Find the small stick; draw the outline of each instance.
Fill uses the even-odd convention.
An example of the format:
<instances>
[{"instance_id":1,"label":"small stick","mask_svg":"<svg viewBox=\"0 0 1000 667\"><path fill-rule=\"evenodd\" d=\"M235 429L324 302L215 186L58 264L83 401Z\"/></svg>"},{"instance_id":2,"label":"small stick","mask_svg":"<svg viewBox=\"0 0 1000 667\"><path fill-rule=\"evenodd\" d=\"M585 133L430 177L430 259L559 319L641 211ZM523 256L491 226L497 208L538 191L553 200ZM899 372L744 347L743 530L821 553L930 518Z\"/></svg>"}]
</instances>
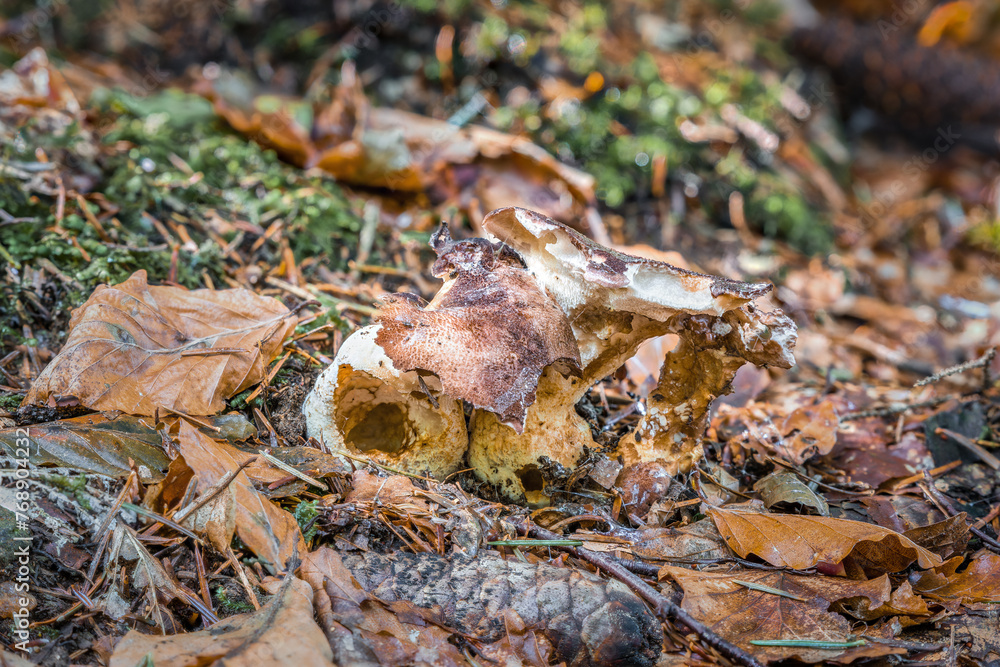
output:
<instances>
[{"instance_id":1,"label":"small stick","mask_svg":"<svg viewBox=\"0 0 1000 667\"><path fill-rule=\"evenodd\" d=\"M291 466L281 461L275 457L267 453L262 453L263 458L270 463L285 472L313 486L324 490L328 490L326 485L320 481L295 469Z\"/></svg>"},{"instance_id":2,"label":"small stick","mask_svg":"<svg viewBox=\"0 0 1000 667\"><path fill-rule=\"evenodd\" d=\"M172 517L175 522L180 523L187 517L205 505L230 485L243 470L245 468L256 461L258 457L254 455L238 466L238 468L227 473L210 493L188 506L177 511Z\"/></svg>"},{"instance_id":3,"label":"small stick","mask_svg":"<svg viewBox=\"0 0 1000 667\"><path fill-rule=\"evenodd\" d=\"M944 428L939 427L934 430L935 434L939 436L953 441L975 454L985 463L995 470L1000 469L1000 459L999 459L972 440L961 434Z\"/></svg>"},{"instance_id":4,"label":"small stick","mask_svg":"<svg viewBox=\"0 0 1000 667\"><path fill-rule=\"evenodd\" d=\"M232 565L234 570L242 584L254 608L259 611L261 606L257 597L250 583L243 566L234 552L231 546L227 546L226 555Z\"/></svg>"},{"instance_id":5,"label":"small stick","mask_svg":"<svg viewBox=\"0 0 1000 667\"><path fill-rule=\"evenodd\" d=\"M948 498L937 489L934 485L934 480L925 472L925 484L921 486L935 502L941 505L947 515L953 516L958 513ZM995 552L1000 553L1000 543L987 535L984 532L972 525L969 525L969 530Z\"/></svg>"},{"instance_id":6,"label":"small stick","mask_svg":"<svg viewBox=\"0 0 1000 667\"><path fill-rule=\"evenodd\" d=\"M659 616L677 621L687 627L701 638L704 642L735 663L749 667L763 667L762 663L745 651L719 636L701 622L693 618L685 611L636 575L603 554L580 547L554 547L564 550L573 555L592 564L624 583L652 606ZM564 539L557 534L533 525L521 525L520 530L531 537L549 540L557 540Z\"/></svg>"},{"instance_id":7,"label":"small stick","mask_svg":"<svg viewBox=\"0 0 1000 667\"><path fill-rule=\"evenodd\" d=\"M989 375L988 368L996 354L998 348L994 347L989 350L981 357L977 359L947 368L923 379L917 382L913 387L921 387L938 381L948 376L960 373L977 368L983 367L987 376Z\"/></svg>"}]
</instances>

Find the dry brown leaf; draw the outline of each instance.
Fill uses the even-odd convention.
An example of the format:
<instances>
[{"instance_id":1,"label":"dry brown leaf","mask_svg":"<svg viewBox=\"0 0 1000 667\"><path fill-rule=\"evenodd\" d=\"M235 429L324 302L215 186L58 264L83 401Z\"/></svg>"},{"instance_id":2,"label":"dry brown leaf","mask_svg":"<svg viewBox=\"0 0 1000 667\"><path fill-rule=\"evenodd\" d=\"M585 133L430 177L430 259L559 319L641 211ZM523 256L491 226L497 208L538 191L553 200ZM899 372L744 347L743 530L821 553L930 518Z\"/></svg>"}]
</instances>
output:
<instances>
[{"instance_id":1,"label":"dry brown leaf","mask_svg":"<svg viewBox=\"0 0 1000 667\"><path fill-rule=\"evenodd\" d=\"M256 490L245 471L241 471L231 484L236 500L236 531L241 540L263 561L280 570L284 570L297 544L298 552L303 555L307 550L298 525L293 516L273 503ZM251 456L235 448L227 442L214 440L193 427L185 420L181 420L177 437L177 446L186 463L197 477L199 496L213 487L229 472L238 468L241 463Z\"/></svg>"},{"instance_id":2,"label":"dry brown leaf","mask_svg":"<svg viewBox=\"0 0 1000 667\"><path fill-rule=\"evenodd\" d=\"M813 507L821 516L829 516L829 507L825 500L813 491L795 474L787 470L779 469L756 482L752 488L760 494L766 508L770 509L774 505L781 502L793 504L797 503L807 507Z\"/></svg>"},{"instance_id":3,"label":"dry brown leaf","mask_svg":"<svg viewBox=\"0 0 1000 667\"><path fill-rule=\"evenodd\" d=\"M350 64L342 72L342 80L328 105L310 110L304 101L256 94L251 84L225 71L215 81L198 81L195 90L212 101L216 112L236 129L300 167L320 167L345 183L412 193L433 190L478 213L512 205L537 210L570 224L579 224L596 199L593 176L562 163L540 147L525 138L478 126L459 127L451 123L397 109L371 106L363 91L359 78Z\"/></svg>"},{"instance_id":4,"label":"dry brown leaf","mask_svg":"<svg viewBox=\"0 0 1000 667\"><path fill-rule=\"evenodd\" d=\"M945 559L964 551L969 539L969 530L966 512L961 512L942 521L906 530L903 534L917 544L932 551Z\"/></svg>"},{"instance_id":5,"label":"dry brown leaf","mask_svg":"<svg viewBox=\"0 0 1000 667\"><path fill-rule=\"evenodd\" d=\"M829 517L771 514L756 511L750 506L725 508L711 508L707 510L728 545L742 558L754 553L772 565L803 569L822 564L839 564L850 555L865 571L900 572L916 560L923 569L941 565L942 558L919 546L903 535L872 524Z\"/></svg>"},{"instance_id":6,"label":"dry brown leaf","mask_svg":"<svg viewBox=\"0 0 1000 667\"><path fill-rule=\"evenodd\" d=\"M793 464L800 465L814 456L828 454L836 444L839 421L832 401L825 401L819 404L801 407L792 412L785 420L781 428L784 439L775 447L778 454Z\"/></svg>"},{"instance_id":7,"label":"dry brown leaf","mask_svg":"<svg viewBox=\"0 0 1000 667\"><path fill-rule=\"evenodd\" d=\"M778 640L785 639L845 642L851 634L851 626L848 620L838 614L827 611L834 602L850 598L863 598L873 606L889 601L890 584L887 576L867 581L854 581L838 577L796 575L787 572L750 570L720 573L699 572L679 567L665 566L660 571L660 578L671 577L684 589L683 608L718 634L766 662L795 658L810 663L833 659L852 649L823 650L799 647L765 647L750 645L750 640ZM779 590L801 599L794 599L773 593L749 588L738 581ZM875 655L886 655L905 651L882 646Z\"/></svg>"},{"instance_id":8,"label":"dry brown leaf","mask_svg":"<svg viewBox=\"0 0 1000 667\"><path fill-rule=\"evenodd\" d=\"M711 519L704 519L686 526L675 528L647 528L637 532L631 550L636 556L648 560L691 559L712 559L732 556Z\"/></svg>"},{"instance_id":9,"label":"dry brown leaf","mask_svg":"<svg viewBox=\"0 0 1000 667\"><path fill-rule=\"evenodd\" d=\"M911 625L922 622L930 615L926 600L913 592L911 584L905 580L891 595L889 599L876 607L872 607L874 601L863 598L855 598L838 602L832 609L845 613L865 621L873 620L887 616L903 617L899 620L905 621L903 625ZM885 587L889 586L887 575L883 575L879 580L885 580ZM911 620L905 617L913 617Z\"/></svg>"},{"instance_id":10,"label":"dry brown leaf","mask_svg":"<svg viewBox=\"0 0 1000 667\"><path fill-rule=\"evenodd\" d=\"M272 579L263 583L276 596L259 611L227 618L208 629L170 636L146 635L132 629L117 645L110 661L110 667L131 667L143 663L148 654L157 667L189 667L223 664L231 667L269 665L293 665L297 667L329 667L333 665L330 647L313 618L310 587L303 581L290 577L283 583Z\"/></svg>"},{"instance_id":11,"label":"dry brown leaf","mask_svg":"<svg viewBox=\"0 0 1000 667\"><path fill-rule=\"evenodd\" d=\"M72 395L84 406L103 411L117 410L128 414L149 415L166 408L194 415L216 414L225 407L224 400L262 380L268 363L275 357L287 335L293 330L297 319L276 299L260 296L244 289L190 291L177 287L147 285L146 271L140 270L118 286L99 286L81 307L73 311L67 343L31 386L24 404L44 404Z\"/></svg>"},{"instance_id":12,"label":"dry brown leaf","mask_svg":"<svg viewBox=\"0 0 1000 667\"><path fill-rule=\"evenodd\" d=\"M959 573L955 571L963 559L956 557L931 571L923 573L914 585L916 591L935 599L945 601L959 600L964 604L982 602L1000 602L1000 556L985 550L977 553L973 560L965 570Z\"/></svg>"},{"instance_id":13,"label":"dry brown leaf","mask_svg":"<svg viewBox=\"0 0 1000 667\"><path fill-rule=\"evenodd\" d=\"M20 440L27 429L29 460L32 465L68 467L80 472L89 472L125 479L131 472L129 458L136 463L142 482L160 481L169 461L163 451L159 434L138 417L112 414L95 414L31 426L27 428L19 427L0 430L0 449L13 456Z\"/></svg>"}]
</instances>

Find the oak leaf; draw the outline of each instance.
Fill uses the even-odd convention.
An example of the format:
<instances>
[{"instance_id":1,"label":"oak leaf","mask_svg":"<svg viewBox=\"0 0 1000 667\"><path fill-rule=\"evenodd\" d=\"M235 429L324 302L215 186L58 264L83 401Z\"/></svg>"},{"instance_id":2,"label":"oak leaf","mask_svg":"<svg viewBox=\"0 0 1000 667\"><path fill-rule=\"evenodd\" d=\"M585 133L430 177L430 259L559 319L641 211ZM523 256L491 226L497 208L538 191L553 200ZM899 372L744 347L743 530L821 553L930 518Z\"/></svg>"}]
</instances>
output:
<instances>
[{"instance_id":1,"label":"oak leaf","mask_svg":"<svg viewBox=\"0 0 1000 667\"><path fill-rule=\"evenodd\" d=\"M124 282L113 286L101 285L72 315L67 343L31 386L24 404L42 404L72 395L84 406L101 411L116 410L133 415L153 415L159 407L195 415L211 415L224 409L224 400L263 380L268 363L276 356L286 336L294 329L296 318L280 301L242 289L190 291L179 287L148 285L145 271L139 270Z\"/></svg>"},{"instance_id":2,"label":"oak leaf","mask_svg":"<svg viewBox=\"0 0 1000 667\"><path fill-rule=\"evenodd\" d=\"M981 602L1000 602L1000 555L985 551L980 551L965 570L959 573L955 571L963 559L957 556L931 571L923 573L913 586L921 594L942 601L958 600L965 604Z\"/></svg>"},{"instance_id":3,"label":"oak leaf","mask_svg":"<svg viewBox=\"0 0 1000 667\"><path fill-rule=\"evenodd\" d=\"M804 570L822 563L838 564L850 555L865 571L897 572L903 570L916 560L922 568L936 567L942 563L942 559L903 535L882 527L862 522L837 518L763 513L753 510L752 505L740 507L711 508L707 510L728 545L742 558L754 553L772 565Z\"/></svg>"}]
</instances>

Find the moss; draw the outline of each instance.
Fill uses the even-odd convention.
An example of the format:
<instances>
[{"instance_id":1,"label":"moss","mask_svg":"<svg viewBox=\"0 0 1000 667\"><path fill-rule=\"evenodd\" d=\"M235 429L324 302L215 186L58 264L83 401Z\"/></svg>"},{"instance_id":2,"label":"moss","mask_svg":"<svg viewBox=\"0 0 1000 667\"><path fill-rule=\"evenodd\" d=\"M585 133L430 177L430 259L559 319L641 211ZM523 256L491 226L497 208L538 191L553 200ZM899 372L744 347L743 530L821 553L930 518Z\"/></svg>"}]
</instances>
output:
<instances>
[{"instance_id":1,"label":"moss","mask_svg":"<svg viewBox=\"0 0 1000 667\"><path fill-rule=\"evenodd\" d=\"M225 616L254 612L254 607L249 603L243 600L236 599L230 595L226 588L222 586L217 586L214 597L224 615Z\"/></svg>"},{"instance_id":2,"label":"moss","mask_svg":"<svg viewBox=\"0 0 1000 667\"><path fill-rule=\"evenodd\" d=\"M36 300L61 318L83 302L98 284L120 282L139 269L146 269L152 282L163 282L175 268L177 283L192 288L204 286L206 276L216 285L224 285L229 267L221 246L229 243L250 262L280 263L280 238L287 240L298 261L317 256L324 265L340 269L356 243L360 223L331 177L308 175L222 125L208 101L172 90L140 99L118 91L98 91L93 99L97 129L73 127L47 136L28 123L13 135L0 134L0 158L9 161L33 161L36 145L70 173L87 175L115 210L113 216L104 216L103 232L89 222L74 200L67 201L62 221L55 220L55 199L25 192L20 181L0 176L0 209L28 222L0 227L0 264L9 263L24 277L26 268L52 266L71 281L49 280L46 294L36 293L37 282L6 281L0 289L0 342L16 344L21 333L22 318L25 304ZM253 245L272 224L282 228L258 249ZM65 321L54 322L42 313L44 329L65 330ZM180 242L179 227L189 235L194 245ZM89 204L90 214L102 215L95 205Z\"/></svg>"},{"instance_id":3,"label":"moss","mask_svg":"<svg viewBox=\"0 0 1000 667\"><path fill-rule=\"evenodd\" d=\"M317 508L318 500L312 501L302 501L295 507L294 516L302 531L304 539L308 542L315 537L317 530L316 526L309 524L320 514Z\"/></svg>"},{"instance_id":4,"label":"moss","mask_svg":"<svg viewBox=\"0 0 1000 667\"><path fill-rule=\"evenodd\" d=\"M86 487L88 480L87 475L63 475L56 474L52 475L44 475L42 478L44 482L73 496L82 508L89 511L91 507L89 498L86 492Z\"/></svg>"},{"instance_id":5,"label":"moss","mask_svg":"<svg viewBox=\"0 0 1000 667\"><path fill-rule=\"evenodd\" d=\"M20 404L23 399L23 394L9 394L0 396L0 408L10 411L15 410Z\"/></svg>"}]
</instances>

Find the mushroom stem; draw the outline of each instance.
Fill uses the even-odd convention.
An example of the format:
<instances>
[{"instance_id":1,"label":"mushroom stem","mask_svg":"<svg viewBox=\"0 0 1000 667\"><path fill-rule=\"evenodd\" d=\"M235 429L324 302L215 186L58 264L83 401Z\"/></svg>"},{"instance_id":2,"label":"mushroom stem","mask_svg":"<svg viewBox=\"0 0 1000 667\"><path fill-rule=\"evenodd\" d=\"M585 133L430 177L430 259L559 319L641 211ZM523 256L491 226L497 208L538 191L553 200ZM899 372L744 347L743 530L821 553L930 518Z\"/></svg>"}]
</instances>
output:
<instances>
[{"instance_id":1,"label":"mushroom stem","mask_svg":"<svg viewBox=\"0 0 1000 667\"><path fill-rule=\"evenodd\" d=\"M716 317L704 315L681 315L672 320L672 328L679 337L678 345L667 354L661 370L657 388L648 399L646 413L635 429L620 440L617 446L626 466L661 459L670 474L689 471L703 454L702 441L713 399L732 392L731 383L740 367L749 362L759 366L790 367L794 362L790 352L795 340L794 323L779 311L762 312L749 305Z\"/></svg>"}]
</instances>

